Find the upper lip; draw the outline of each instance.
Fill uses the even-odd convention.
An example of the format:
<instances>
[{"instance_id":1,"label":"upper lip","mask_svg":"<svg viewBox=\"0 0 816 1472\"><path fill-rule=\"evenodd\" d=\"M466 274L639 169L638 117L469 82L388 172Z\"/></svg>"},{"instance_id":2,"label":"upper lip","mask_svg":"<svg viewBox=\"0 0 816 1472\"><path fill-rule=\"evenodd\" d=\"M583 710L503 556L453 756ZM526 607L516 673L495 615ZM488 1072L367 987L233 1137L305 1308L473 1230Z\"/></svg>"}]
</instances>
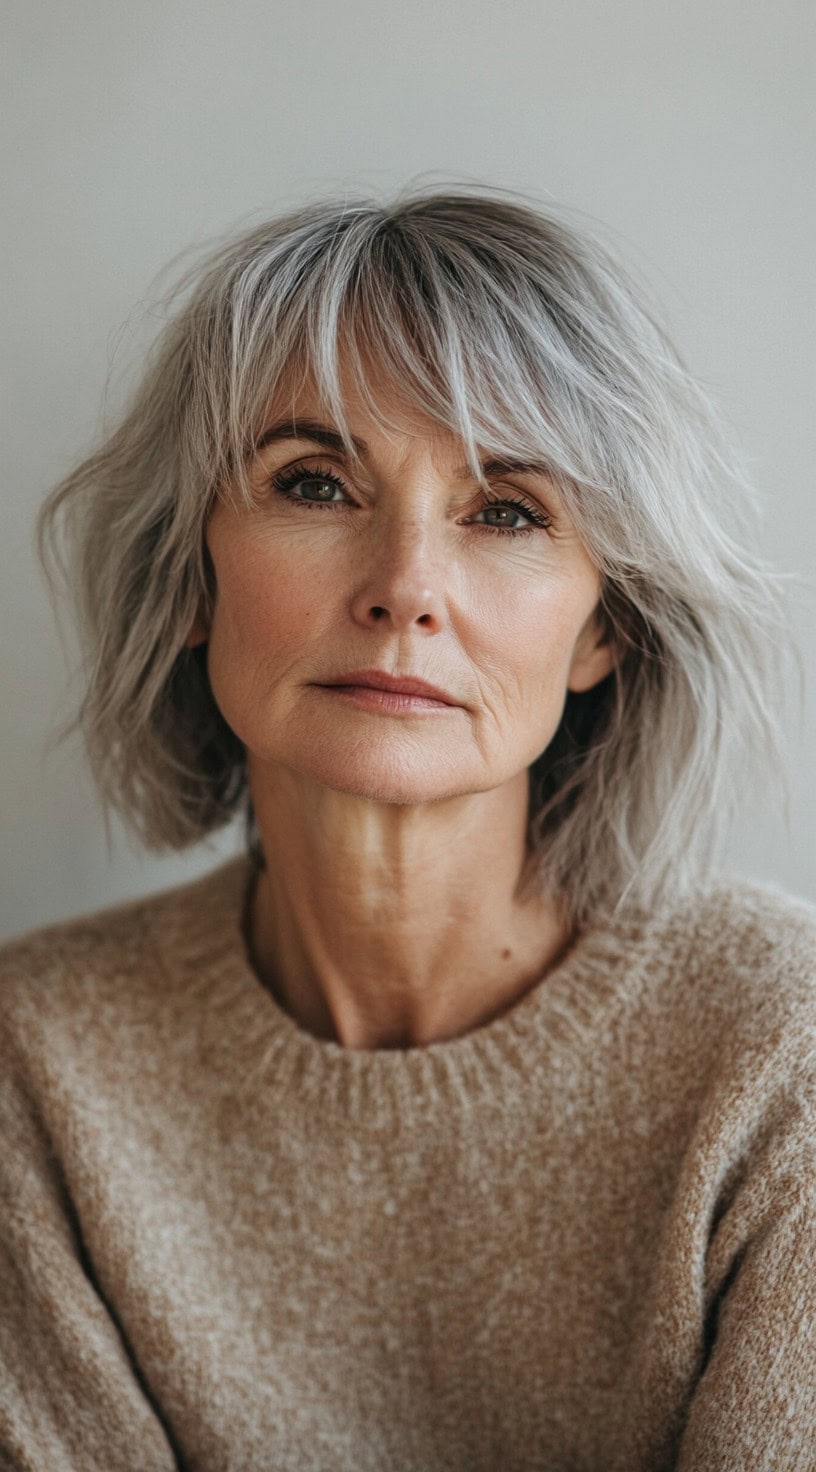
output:
<instances>
[{"instance_id":1,"label":"upper lip","mask_svg":"<svg viewBox=\"0 0 816 1472\"><path fill-rule=\"evenodd\" d=\"M374 669L364 669L341 674L321 682L326 685L337 685L360 686L384 690L395 694L413 695L433 699L452 705L458 704L451 695L420 678L408 676L397 676Z\"/></svg>"}]
</instances>

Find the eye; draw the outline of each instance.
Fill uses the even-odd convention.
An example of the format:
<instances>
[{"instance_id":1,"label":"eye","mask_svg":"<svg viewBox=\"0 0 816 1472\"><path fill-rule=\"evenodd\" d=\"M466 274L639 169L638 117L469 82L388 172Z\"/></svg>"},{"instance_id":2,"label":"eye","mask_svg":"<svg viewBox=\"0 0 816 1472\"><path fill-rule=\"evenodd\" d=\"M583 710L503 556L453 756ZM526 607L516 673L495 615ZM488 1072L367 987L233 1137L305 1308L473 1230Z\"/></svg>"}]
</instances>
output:
<instances>
[{"instance_id":1,"label":"eye","mask_svg":"<svg viewBox=\"0 0 816 1472\"><path fill-rule=\"evenodd\" d=\"M473 518L477 525L481 525L494 532L505 532L517 535L532 532L534 526L546 530L552 523L552 519L544 512L520 500L510 497L490 498L487 505ZM484 517L485 521L479 522L477 517Z\"/></svg>"},{"instance_id":2,"label":"eye","mask_svg":"<svg viewBox=\"0 0 816 1472\"><path fill-rule=\"evenodd\" d=\"M280 494L290 500L311 506L317 506L327 504L341 504L345 503L346 489L343 480L328 468L308 469L302 466L294 466L272 477L270 484ZM294 494L297 487L302 488L303 493Z\"/></svg>"}]
</instances>

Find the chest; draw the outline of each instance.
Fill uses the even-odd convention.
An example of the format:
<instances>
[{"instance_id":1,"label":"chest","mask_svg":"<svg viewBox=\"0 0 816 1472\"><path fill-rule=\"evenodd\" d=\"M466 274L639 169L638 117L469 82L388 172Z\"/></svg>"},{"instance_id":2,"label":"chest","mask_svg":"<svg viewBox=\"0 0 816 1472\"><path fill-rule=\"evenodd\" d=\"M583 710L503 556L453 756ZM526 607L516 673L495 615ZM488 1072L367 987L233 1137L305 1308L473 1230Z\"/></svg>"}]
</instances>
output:
<instances>
[{"instance_id":1,"label":"chest","mask_svg":"<svg viewBox=\"0 0 816 1472\"><path fill-rule=\"evenodd\" d=\"M662 1173L628 1166L619 1151L613 1167L598 1169L596 1139L573 1121L507 1117L500 1131L464 1119L405 1141L398 1132L322 1133L307 1118L268 1120L261 1132L220 1111L183 1119L159 1140L140 1139L138 1172L124 1156L95 1162L106 1200L88 1208L86 1237L95 1272L145 1384L190 1468L222 1472L269 1466L284 1472L330 1466L413 1471L604 1467L609 1430L635 1329L639 1302L657 1265L655 1229L665 1185Z\"/></svg>"}]
</instances>

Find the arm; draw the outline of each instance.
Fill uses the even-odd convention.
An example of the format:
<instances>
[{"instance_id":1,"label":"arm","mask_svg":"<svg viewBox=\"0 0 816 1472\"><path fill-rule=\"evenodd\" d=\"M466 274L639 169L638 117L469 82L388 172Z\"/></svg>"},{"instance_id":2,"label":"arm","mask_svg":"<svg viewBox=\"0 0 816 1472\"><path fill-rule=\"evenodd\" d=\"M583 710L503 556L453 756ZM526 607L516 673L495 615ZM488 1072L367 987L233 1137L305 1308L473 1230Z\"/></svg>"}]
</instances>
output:
<instances>
[{"instance_id":1,"label":"arm","mask_svg":"<svg viewBox=\"0 0 816 1472\"><path fill-rule=\"evenodd\" d=\"M77 1225L33 1100L13 1074L7 1055L0 1047L0 1399L0 1469L4 1472L167 1472L177 1472L178 1463L159 1418L140 1385L121 1336L87 1270Z\"/></svg>"},{"instance_id":2,"label":"arm","mask_svg":"<svg viewBox=\"0 0 816 1472\"><path fill-rule=\"evenodd\" d=\"M707 1279L715 1289L711 1312L711 1351L691 1402L677 1462L678 1472L811 1472L816 1466L816 1106L816 1089L809 1080L791 1100L781 1132L767 1141L759 1171L749 1175L721 1220L710 1245Z\"/></svg>"}]
</instances>

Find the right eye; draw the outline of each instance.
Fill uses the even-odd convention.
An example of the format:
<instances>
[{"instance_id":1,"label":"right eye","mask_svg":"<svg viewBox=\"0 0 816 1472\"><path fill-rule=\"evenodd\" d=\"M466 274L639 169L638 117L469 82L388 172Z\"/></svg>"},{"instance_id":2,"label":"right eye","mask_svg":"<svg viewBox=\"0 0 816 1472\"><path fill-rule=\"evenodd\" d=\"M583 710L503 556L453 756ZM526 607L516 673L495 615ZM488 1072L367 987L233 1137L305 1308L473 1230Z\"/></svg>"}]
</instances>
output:
<instances>
[{"instance_id":1,"label":"right eye","mask_svg":"<svg viewBox=\"0 0 816 1472\"><path fill-rule=\"evenodd\" d=\"M346 495L345 483L332 471L326 468L308 469L302 466L294 466L272 477L270 483L278 493L290 500L312 506L331 504L344 504ZM303 494L294 492L297 487L304 488Z\"/></svg>"}]
</instances>

